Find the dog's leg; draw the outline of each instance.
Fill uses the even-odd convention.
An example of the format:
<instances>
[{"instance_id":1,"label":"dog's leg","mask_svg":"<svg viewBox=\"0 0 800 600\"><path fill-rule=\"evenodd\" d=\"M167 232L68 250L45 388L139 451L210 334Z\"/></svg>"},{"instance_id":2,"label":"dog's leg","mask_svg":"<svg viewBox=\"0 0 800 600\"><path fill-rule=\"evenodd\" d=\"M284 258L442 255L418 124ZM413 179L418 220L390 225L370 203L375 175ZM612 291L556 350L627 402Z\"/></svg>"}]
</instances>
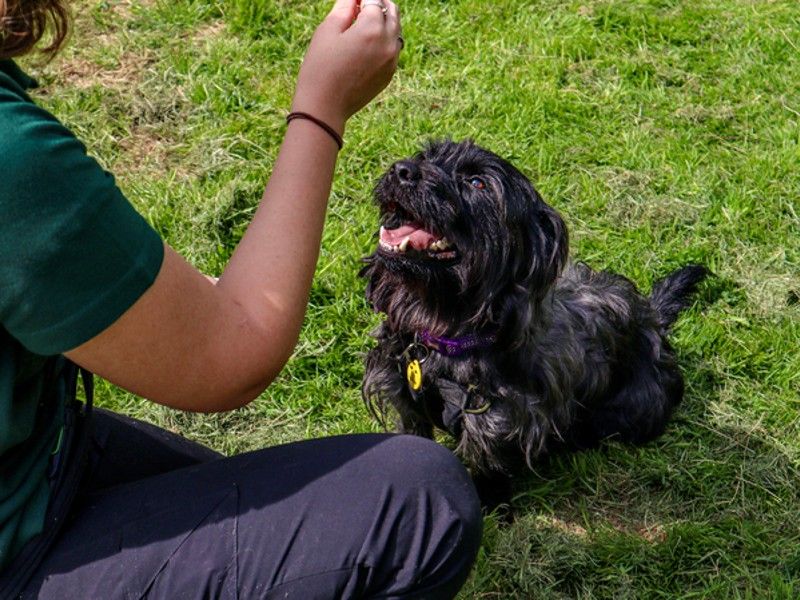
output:
<instances>
[{"instance_id":1,"label":"dog's leg","mask_svg":"<svg viewBox=\"0 0 800 600\"><path fill-rule=\"evenodd\" d=\"M411 400L406 400L393 403L399 414L397 429L399 433L415 435L433 440L433 426L429 419L415 411L411 406Z\"/></svg>"},{"instance_id":2,"label":"dog's leg","mask_svg":"<svg viewBox=\"0 0 800 600\"><path fill-rule=\"evenodd\" d=\"M610 397L588 410L576 420L569 432L569 438L574 449L586 449L594 447L602 440L611 438L625 443L644 444L662 435L674 408L680 403L683 393L683 381L677 366L672 361L664 361L661 365L643 364L632 370L633 374L618 391Z\"/></svg>"},{"instance_id":3,"label":"dog's leg","mask_svg":"<svg viewBox=\"0 0 800 600\"><path fill-rule=\"evenodd\" d=\"M512 492L512 478L505 473L496 471L473 473L473 482L478 493L482 508L486 514L496 513L504 523L512 523L514 517L511 504Z\"/></svg>"},{"instance_id":4,"label":"dog's leg","mask_svg":"<svg viewBox=\"0 0 800 600\"><path fill-rule=\"evenodd\" d=\"M398 349L390 346L383 338L379 337L380 345L370 351L365 362L365 373L362 385L362 396L366 404L385 427L391 412L388 408L393 407L396 411L398 418L395 424L395 430L399 433L415 435L431 439L433 438L433 425L427 417L419 412L415 401L408 390L408 384L397 368L396 362L392 357L398 355Z\"/></svg>"}]
</instances>

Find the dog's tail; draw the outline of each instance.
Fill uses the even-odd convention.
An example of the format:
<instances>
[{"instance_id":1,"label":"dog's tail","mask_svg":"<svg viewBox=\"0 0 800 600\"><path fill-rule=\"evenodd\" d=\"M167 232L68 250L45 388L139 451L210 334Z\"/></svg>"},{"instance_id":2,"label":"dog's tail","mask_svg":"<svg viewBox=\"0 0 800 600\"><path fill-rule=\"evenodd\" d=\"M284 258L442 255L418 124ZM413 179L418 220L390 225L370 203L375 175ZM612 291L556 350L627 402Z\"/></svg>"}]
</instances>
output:
<instances>
[{"instance_id":1,"label":"dog's tail","mask_svg":"<svg viewBox=\"0 0 800 600\"><path fill-rule=\"evenodd\" d=\"M654 284L651 293L651 301L658 315L659 324L666 330L676 321L680 312L687 307L698 286L711 272L704 266L691 264L680 268Z\"/></svg>"}]
</instances>

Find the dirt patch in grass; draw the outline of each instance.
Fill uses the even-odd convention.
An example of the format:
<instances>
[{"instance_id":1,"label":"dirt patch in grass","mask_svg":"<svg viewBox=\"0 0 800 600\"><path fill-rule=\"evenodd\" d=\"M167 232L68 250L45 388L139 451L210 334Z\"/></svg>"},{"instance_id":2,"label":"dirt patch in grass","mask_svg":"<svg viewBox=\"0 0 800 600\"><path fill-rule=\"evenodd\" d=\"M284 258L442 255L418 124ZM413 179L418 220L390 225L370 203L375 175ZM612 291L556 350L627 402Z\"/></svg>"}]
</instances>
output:
<instances>
[{"instance_id":1,"label":"dirt patch in grass","mask_svg":"<svg viewBox=\"0 0 800 600\"><path fill-rule=\"evenodd\" d=\"M118 16L125 21L131 21L135 16L135 12L155 6L157 0L118 0L117 2L109 3L108 8L112 13Z\"/></svg>"},{"instance_id":2,"label":"dirt patch in grass","mask_svg":"<svg viewBox=\"0 0 800 600\"><path fill-rule=\"evenodd\" d=\"M667 534L663 525L659 524L632 523L622 515L609 513L607 514L598 514L597 516L603 519L616 531L638 537L650 543L659 543L664 542L667 538Z\"/></svg>"},{"instance_id":3,"label":"dirt patch in grass","mask_svg":"<svg viewBox=\"0 0 800 600\"><path fill-rule=\"evenodd\" d=\"M215 40L221 36L227 29L226 24L220 20L207 23L200 27L191 35L191 39L197 42L206 42Z\"/></svg>"},{"instance_id":4,"label":"dirt patch in grass","mask_svg":"<svg viewBox=\"0 0 800 600\"><path fill-rule=\"evenodd\" d=\"M72 90L85 90L97 87L102 88L105 94L115 93L128 99L125 103L130 105L127 111L130 117L129 135L118 140L120 154L114 165L125 173L163 172L170 168L170 148L174 143L168 131L170 124L177 121L182 113L182 106L185 100L180 90L173 90L171 94L150 98L142 92L143 82L148 78L148 71L157 61L157 57L151 51L126 52L120 56L115 66L111 68L86 58L78 57L63 61L55 70L54 86Z\"/></svg>"},{"instance_id":5,"label":"dirt patch in grass","mask_svg":"<svg viewBox=\"0 0 800 600\"><path fill-rule=\"evenodd\" d=\"M603 506L597 506L592 509L591 513L592 528L610 528L617 532L637 537L652 543L659 543L665 541L667 537L667 533L663 524L659 523L640 522L633 518L625 510L615 511ZM563 533L583 539L591 538L592 533L579 523L581 516L577 514L572 514L553 515L543 515L536 518L542 523Z\"/></svg>"},{"instance_id":6,"label":"dirt patch in grass","mask_svg":"<svg viewBox=\"0 0 800 600\"><path fill-rule=\"evenodd\" d=\"M166 140L151 130L144 128L133 131L133 135L119 141L120 154L115 166L125 177L129 177L133 174L139 175L144 172L164 172L174 165L170 149L171 145L170 140Z\"/></svg>"},{"instance_id":7,"label":"dirt patch in grass","mask_svg":"<svg viewBox=\"0 0 800 600\"><path fill-rule=\"evenodd\" d=\"M128 52L121 55L115 68L110 69L93 61L79 57L64 61L56 68L56 84L77 89L87 89L97 85L107 88L129 91L134 91L140 83L147 68L155 62L156 58L152 53L146 51L142 52Z\"/></svg>"},{"instance_id":8,"label":"dirt patch in grass","mask_svg":"<svg viewBox=\"0 0 800 600\"><path fill-rule=\"evenodd\" d=\"M657 185L657 175L647 171L612 168L606 170L602 177L609 192L609 199L605 207L605 212L608 219L619 226L630 228L640 226L644 223L657 227L679 222L690 224L695 222L707 205L694 199L688 200L672 195L654 192L653 188Z\"/></svg>"},{"instance_id":9,"label":"dirt patch in grass","mask_svg":"<svg viewBox=\"0 0 800 600\"><path fill-rule=\"evenodd\" d=\"M574 522L555 516L540 516L539 520L543 521L546 525L562 532L582 538L589 536L587 530L582 526Z\"/></svg>"}]
</instances>

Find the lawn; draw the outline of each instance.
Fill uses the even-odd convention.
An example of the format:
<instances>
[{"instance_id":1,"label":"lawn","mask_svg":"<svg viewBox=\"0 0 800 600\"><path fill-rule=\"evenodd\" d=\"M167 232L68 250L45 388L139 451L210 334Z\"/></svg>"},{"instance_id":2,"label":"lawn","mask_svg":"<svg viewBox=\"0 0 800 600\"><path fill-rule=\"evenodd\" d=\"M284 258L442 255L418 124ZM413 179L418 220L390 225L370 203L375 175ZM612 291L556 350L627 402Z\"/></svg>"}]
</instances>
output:
<instances>
[{"instance_id":1,"label":"lawn","mask_svg":"<svg viewBox=\"0 0 800 600\"><path fill-rule=\"evenodd\" d=\"M434 137L471 138L513 161L563 215L570 229L573 255L595 267L624 273L646 290L658 276L688 261L706 264L717 274L678 324L673 337L687 381L686 398L663 439L639 449L610 444L600 450L555 458L517 483L517 522L503 528L490 516L477 566L460 598L800 598L800 216L800 7L795 0L426 0L402 1L406 45L396 79L380 99L352 120L338 167L319 265L301 342L280 378L249 407L223 416L191 416L154 406L105 384L99 386L98 403L168 427L230 454L312 436L377 430L359 398L363 354L370 346L369 330L379 321L364 302L359 260L374 247L377 217L370 191L384 168ZM43 85L35 97L75 130L99 160L117 175L122 190L168 242L206 273L219 274L253 213L277 152L298 66L313 29L331 5L327 0L74 0L75 31L67 51L49 65L24 63Z\"/></svg>"}]
</instances>

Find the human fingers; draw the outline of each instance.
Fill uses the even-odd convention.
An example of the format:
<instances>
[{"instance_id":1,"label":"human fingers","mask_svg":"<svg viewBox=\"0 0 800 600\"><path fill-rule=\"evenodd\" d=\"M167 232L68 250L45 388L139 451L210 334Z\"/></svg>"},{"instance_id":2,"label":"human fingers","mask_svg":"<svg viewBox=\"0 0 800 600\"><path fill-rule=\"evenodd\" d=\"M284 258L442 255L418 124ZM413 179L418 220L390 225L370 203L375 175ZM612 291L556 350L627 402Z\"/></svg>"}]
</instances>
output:
<instances>
[{"instance_id":1,"label":"human fingers","mask_svg":"<svg viewBox=\"0 0 800 600\"><path fill-rule=\"evenodd\" d=\"M403 40L403 29L400 23L400 10L395 3L390 0L384 0L386 3L386 31L389 36L393 38L396 38L399 44L399 49L402 50L405 43Z\"/></svg>"},{"instance_id":2,"label":"human fingers","mask_svg":"<svg viewBox=\"0 0 800 600\"><path fill-rule=\"evenodd\" d=\"M384 23L388 9L384 0L361 0L358 15L357 21L362 24L367 23L375 25Z\"/></svg>"},{"instance_id":3,"label":"human fingers","mask_svg":"<svg viewBox=\"0 0 800 600\"><path fill-rule=\"evenodd\" d=\"M384 0L387 9L386 18L387 33L393 37L397 37L401 35L400 11L395 2L388 0Z\"/></svg>"},{"instance_id":4,"label":"human fingers","mask_svg":"<svg viewBox=\"0 0 800 600\"><path fill-rule=\"evenodd\" d=\"M401 50L404 44L401 34L401 29L399 10L395 2L391 0L361 0L360 11L356 24L361 31L371 30L373 35L377 35L386 40L392 40L392 49Z\"/></svg>"},{"instance_id":5,"label":"human fingers","mask_svg":"<svg viewBox=\"0 0 800 600\"><path fill-rule=\"evenodd\" d=\"M378 0L362 0L360 11L354 23L342 31L328 24L321 25L315 33L300 70L292 110L306 112L327 123L338 132L343 131L345 122L387 86L396 69L399 52L397 35L389 35L389 27ZM389 6L381 3L389 13Z\"/></svg>"},{"instance_id":6,"label":"human fingers","mask_svg":"<svg viewBox=\"0 0 800 600\"><path fill-rule=\"evenodd\" d=\"M347 30L356 18L359 10L358 0L336 0L336 1L328 16L329 20L336 25L340 32Z\"/></svg>"}]
</instances>

